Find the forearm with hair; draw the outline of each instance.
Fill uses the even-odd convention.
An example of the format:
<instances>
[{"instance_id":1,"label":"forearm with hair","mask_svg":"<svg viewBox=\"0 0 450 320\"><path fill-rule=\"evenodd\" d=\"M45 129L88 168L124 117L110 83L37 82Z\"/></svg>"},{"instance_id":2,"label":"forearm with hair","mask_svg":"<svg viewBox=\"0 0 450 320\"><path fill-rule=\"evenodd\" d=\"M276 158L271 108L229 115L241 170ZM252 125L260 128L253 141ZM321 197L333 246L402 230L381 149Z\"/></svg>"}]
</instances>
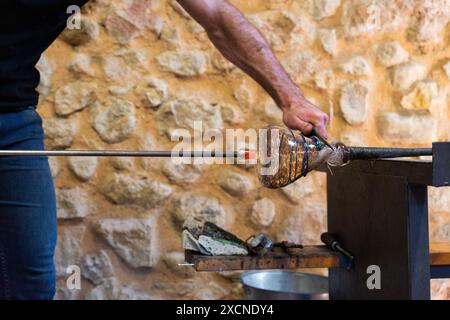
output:
<instances>
[{"instance_id":1,"label":"forearm with hair","mask_svg":"<svg viewBox=\"0 0 450 320\"><path fill-rule=\"evenodd\" d=\"M283 111L283 121L289 128L297 129L309 135L314 127L325 139L327 135L326 125L328 121L328 116L306 99L277 59L262 35L235 7L226 0L177 0L190 15L203 26L212 42L226 58L239 67L261 85L272 97Z\"/></svg>"},{"instance_id":2,"label":"forearm with hair","mask_svg":"<svg viewBox=\"0 0 450 320\"><path fill-rule=\"evenodd\" d=\"M262 35L237 9L230 4L227 4L220 7L213 23L211 23L205 28L211 41L225 57L244 71L260 84L272 97L281 108L289 107L291 99L301 97L301 92L291 79L277 59Z\"/></svg>"}]
</instances>

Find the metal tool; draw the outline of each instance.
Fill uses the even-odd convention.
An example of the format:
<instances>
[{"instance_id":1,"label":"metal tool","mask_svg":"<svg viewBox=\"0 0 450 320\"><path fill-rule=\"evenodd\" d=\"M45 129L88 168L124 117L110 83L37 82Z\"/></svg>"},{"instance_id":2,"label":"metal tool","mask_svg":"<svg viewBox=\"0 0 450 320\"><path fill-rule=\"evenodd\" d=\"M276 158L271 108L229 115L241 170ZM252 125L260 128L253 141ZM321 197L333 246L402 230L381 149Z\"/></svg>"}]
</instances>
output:
<instances>
[{"instance_id":1,"label":"metal tool","mask_svg":"<svg viewBox=\"0 0 450 320\"><path fill-rule=\"evenodd\" d=\"M315 127L313 127L312 132L311 130L310 136L316 136L320 141L333 150L336 148L333 146L325 139L318 133Z\"/></svg>"},{"instance_id":2,"label":"metal tool","mask_svg":"<svg viewBox=\"0 0 450 320\"><path fill-rule=\"evenodd\" d=\"M276 149L271 153L263 154L257 163L259 181L266 187L271 188L279 188L284 187L307 175L310 172L321 168L325 165L329 167L341 167L354 160L360 160L408 157L425 156L429 156L433 154L432 148L384 148L356 147L346 146L340 142L332 143L332 147L325 147L325 139L320 140L317 136L307 137L301 133L289 129L276 126L270 126L266 128L267 132L267 150L271 151L275 140L278 144L278 153ZM312 133L317 134L316 129ZM275 162L278 166L272 166Z\"/></svg>"},{"instance_id":3,"label":"metal tool","mask_svg":"<svg viewBox=\"0 0 450 320\"><path fill-rule=\"evenodd\" d=\"M120 150L0 150L0 157L9 156L48 156L63 157L67 156L88 157L153 157L157 158L174 157L180 157L193 158L197 157L212 158L243 158L247 160L252 158L255 154L253 152L248 150L227 152L211 151L171 151L163 150L165 151L142 151Z\"/></svg>"},{"instance_id":4,"label":"metal tool","mask_svg":"<svg viewBox=\"0 0 450 320\"><path fill-rule=\"evenodd\" d=\"M288 241L282 241L273 244L273 247L279 247L283 249L283 250L287 252L290 249L300 249L304 247L302 244L293 243Z\"/></svg>"},{"instance_id":5,"label":"metal tool","mask_svg":"<svg viewBox=\"0 0 450 320\"><path fill-rule=\"evenodd\" d=\"M433 154L432 148L393 148L371 147L345 147L347 148L346 152L348 153L348 160L369 160L373 159L394 158L406 157L427 156L432 156Z\"/></svg>"},{"instance_id":6,"label":"metal tool","mask_svg":"<svg viewBox=\"0 0 450 320\"><path fill-rule=\"evenodd\" d=\"M257 255L261 257L262 256L266 255L269 251L271 251L273 247L273 240L267 235L263 233L258 233L260 234L250 236L246 241L245 241L250 252Z\"/></svg>"},{"instance_id":7,"label":"metal tool","mask_svg":"<svg viewBox=\"0 0 450 320\"><path fill-rule=\"evenodd\" d=\"M183 267L193 267L196 265L192 263L188 263L186 262L184 263L179 263L178 266Z\"/></svg>"},{"instance_id":8,"label":"metal tool","mask_svg":"<svg viewBox=\"0 0 450 320\"><path fill-rule=\"evenodd\" d=\"M321 241L331 249L335 251L337 251L341 253L349 259L349 263L348 264L347 269L350 269L352 267L354 259L355 259L353 255L349 252L343 248L336 238L331 234L327 232L321 235Z\"/></svg>"}]
</instances>

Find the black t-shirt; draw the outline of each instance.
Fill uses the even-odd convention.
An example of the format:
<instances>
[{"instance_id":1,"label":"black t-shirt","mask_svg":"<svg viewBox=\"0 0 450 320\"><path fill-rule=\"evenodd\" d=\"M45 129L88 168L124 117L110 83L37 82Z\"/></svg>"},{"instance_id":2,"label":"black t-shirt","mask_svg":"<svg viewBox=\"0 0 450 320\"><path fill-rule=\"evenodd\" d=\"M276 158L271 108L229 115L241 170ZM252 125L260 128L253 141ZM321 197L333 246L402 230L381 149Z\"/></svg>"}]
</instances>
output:
<instances>
[{"instance_id":1,"label":"black t-shirt","mask_svg":"<svg viewBox=\"0 0 450 320\"><path fill-rule=\"evenodd\" d=\"M18 111L38 103L38 94L36 90L40 80L39 73L35 67L40 58L41 54L45 51L64 29L70 16L67 12L68 6L75 5L82 6L89 0L0 0L0 112Z\"/></svg>"}]
</instances>

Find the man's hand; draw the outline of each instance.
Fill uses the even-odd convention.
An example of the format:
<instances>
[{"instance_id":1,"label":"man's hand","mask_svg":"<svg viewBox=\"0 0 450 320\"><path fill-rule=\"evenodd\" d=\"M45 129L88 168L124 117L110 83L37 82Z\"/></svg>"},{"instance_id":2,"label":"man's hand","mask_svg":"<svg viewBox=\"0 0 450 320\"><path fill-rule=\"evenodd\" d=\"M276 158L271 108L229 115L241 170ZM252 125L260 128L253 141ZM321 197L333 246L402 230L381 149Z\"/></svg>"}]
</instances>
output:
<instances>
[{"instance_id":1,"label":"man's hand","mask_svg":"<svg viewBox=\"0 0 450 320\"><path fill-rule=\"evenodd\" d=\"M329 117L305 99L300 90L293 82L285 70L275 56L262 35L235 7L226 0L177 0L184 9L204 28L213 44L226 58L245 72L255 80L267 91L282 110L284 123L290 128L300 130L308 136L314 126L322 137L327 138L326 125Z\"/></svg>"},{"instance_id":2,"label":"man's hand","mask_svg":"<svg viewBox=\"0 0 450 320\"><path fill-rule=\"evenodd\" d=\"M328 115L322 111L301 95L288 105L283 108L283 121L287 127L293 129L302 131L305 135L309 135L314 127L321 136L326 139L328 138L326 127L329 119Z\"/></svg>"}]
</instances>

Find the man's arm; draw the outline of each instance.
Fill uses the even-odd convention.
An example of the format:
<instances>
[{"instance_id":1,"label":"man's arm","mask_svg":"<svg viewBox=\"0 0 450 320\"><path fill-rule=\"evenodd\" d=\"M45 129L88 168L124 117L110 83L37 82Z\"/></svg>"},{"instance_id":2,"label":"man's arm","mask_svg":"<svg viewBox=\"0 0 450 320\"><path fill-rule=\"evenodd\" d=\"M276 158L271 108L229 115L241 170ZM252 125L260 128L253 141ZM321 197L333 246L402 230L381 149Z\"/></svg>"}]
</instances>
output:
<instances>
[{"instance_id":1,"label":"man's arm","mask_svg":"<svg viewBox=\"0 0 450 320\"><path fill-rule=\"evenodd\" d=\"M299 130L308 135L314 126L323 137L327 137L326 125L329 117L305 98L300 90L293 82L273 53L263 36L252 24L248 22L241 12L226 0L178 0L181 6L204 28L212 42L226 58L253 78L268 92L282 110L284 123L290 128Z\"/></svg>"}]
</instances>

